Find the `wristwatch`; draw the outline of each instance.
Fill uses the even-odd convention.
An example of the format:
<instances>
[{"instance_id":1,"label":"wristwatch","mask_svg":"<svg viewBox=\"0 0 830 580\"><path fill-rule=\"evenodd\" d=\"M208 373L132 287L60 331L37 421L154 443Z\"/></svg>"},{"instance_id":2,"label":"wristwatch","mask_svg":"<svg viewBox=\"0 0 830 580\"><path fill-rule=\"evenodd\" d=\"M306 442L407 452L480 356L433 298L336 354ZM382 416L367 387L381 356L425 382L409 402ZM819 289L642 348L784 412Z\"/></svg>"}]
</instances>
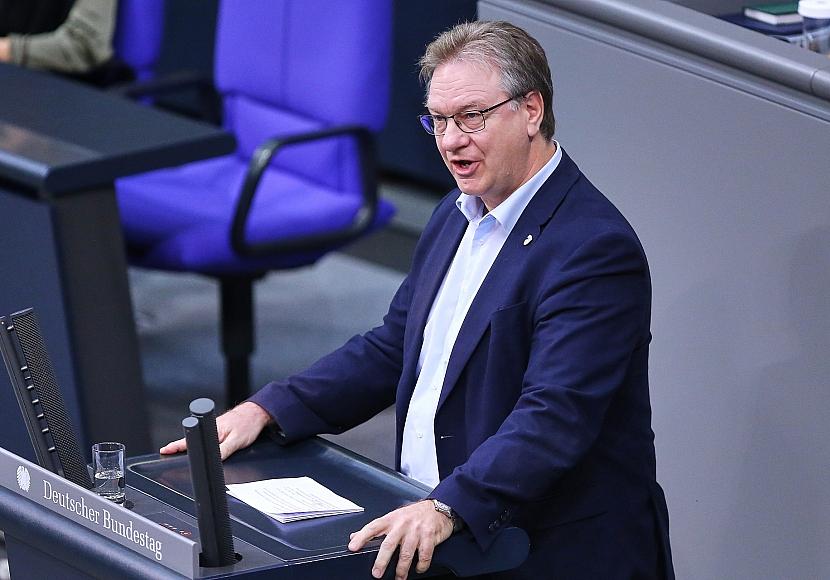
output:
<instances>
[{"instance_id":1,"label":"wristwatch","mask_svg":"<svg viewBox=\"0 0 830 580\"><path fill-rule=\"evenodd\" d=\"M454 533L460 530L463 526L463 522L452 508L446 504L434 498L426 498L432 501L435 510L448 518L452 524L452 532Z\"/></svg>"}]
</instances>

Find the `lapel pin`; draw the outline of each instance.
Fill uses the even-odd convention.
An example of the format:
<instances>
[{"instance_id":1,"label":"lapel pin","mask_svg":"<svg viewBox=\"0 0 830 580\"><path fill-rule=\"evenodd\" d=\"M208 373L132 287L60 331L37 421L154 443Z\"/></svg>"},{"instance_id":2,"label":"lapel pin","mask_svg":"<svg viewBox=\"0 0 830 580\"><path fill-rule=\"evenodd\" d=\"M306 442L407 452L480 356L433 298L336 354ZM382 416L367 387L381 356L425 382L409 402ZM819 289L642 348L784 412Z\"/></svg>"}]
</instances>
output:
<instances>
[{"instance_id":1,"label":"lapel pin","mask_svg":"<svg viewBox=\"0 0 830 580\"><path fill-rule=\"evenodd\" d=\"M529 245L533 240L533 236L529 234L528 235L524 240L523 243L524 247L525 246Z\"/></svg>"}]
</instances>

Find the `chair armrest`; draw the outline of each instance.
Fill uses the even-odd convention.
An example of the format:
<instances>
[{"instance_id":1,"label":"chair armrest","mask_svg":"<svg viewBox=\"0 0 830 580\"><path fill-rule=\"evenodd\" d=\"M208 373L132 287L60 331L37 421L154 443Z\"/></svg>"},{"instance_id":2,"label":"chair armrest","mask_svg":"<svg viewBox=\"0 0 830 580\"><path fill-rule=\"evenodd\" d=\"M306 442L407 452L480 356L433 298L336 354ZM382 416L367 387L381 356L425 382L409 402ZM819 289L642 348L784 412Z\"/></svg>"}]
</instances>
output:
<instances>
[{"instance_id":1,"label":"chair armrest","mask_svg":"<svg viewBox=\"0 0 830 580\"><path fill-rule=\"evenodd\" d=\"M372 133L363 126L342 126L313 132L270 139L259 146L252 157L237 203L231 229L231 246L239 255L252 257L283 253L317 250L351 241L366 232L373 222L377 211L378 196L374 152L374 141ZM356 138L360 166L362 202L351 223L346 227L329 232L264 243L252 243L246 240L245 233L246 226L257 188L263 174L275 154L284 147L310 141L333 137L340 135L352 135Z\"/></svg>"},{"instance_id":2,"label":"chair armrest","mask_svg":"<svg viewBox=\"0 0 830 580\"><path fill-rule=\"evenodd\" d=\"M136 99L144 97L154 97L193 89L214 91L213 84L209 77L197 71L181 71L146 80L121 84L110 87L107 92L119 95L127 98Z\"/></svg>"},{"instance_id":3,"label":"chair armrest","mask_svg":"<svg viewBox=\"0 0 830 580\"><path fill-rule=\"evenodd\" d=\"M107 92L133 100L142 100L172 95L192 91L198 95L201 118L216 124L220 122L221 99L216 90L211 77L201 72L195 71L180 71L142 81L120 84L109 88Z\"/></svg>"}]
</instances>

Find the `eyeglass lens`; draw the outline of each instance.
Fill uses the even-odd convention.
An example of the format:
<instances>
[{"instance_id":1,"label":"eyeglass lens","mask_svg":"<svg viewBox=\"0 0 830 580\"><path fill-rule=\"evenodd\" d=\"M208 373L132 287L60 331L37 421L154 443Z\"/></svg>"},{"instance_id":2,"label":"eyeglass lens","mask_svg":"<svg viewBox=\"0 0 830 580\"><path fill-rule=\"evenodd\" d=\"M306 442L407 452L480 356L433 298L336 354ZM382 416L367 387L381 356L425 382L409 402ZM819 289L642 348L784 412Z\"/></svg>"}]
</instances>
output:
<instances>
[{"instance_id":1,"label":"eyeglass lens","mask_svg":"<svg viewBox=\"0 0 830 580\"><path fill-rule=\"evenodd\" d=\"M465 132L475 132L480 130L484 127L485 121L484 115L480 112L476 111L459 112L452 118L460 129ZM421 122L425 130L430 133L436 135L442 135L446 131L450 117L427 115L421 116Z\"/></svg>"}]
</instances>

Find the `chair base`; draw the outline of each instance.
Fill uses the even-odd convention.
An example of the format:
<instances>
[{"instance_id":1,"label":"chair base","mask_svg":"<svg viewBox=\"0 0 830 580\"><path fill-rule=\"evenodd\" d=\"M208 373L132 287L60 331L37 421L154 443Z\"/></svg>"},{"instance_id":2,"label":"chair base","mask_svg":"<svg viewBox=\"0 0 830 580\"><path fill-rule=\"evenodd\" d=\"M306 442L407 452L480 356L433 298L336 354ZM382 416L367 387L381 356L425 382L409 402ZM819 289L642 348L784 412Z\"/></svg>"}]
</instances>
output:
<instances>
[{"instance_id":1,"label":"chair base","mask_svg":"<svg viewBox=\"0 0 830 580\"><path fill-rule=\"evenodd\" d=\"M253 307L253 289L254 277L223 277L219 279L220 287L221 319L221 346L225 358L226 406L230 408L246 399L250 394L250 357L255 347Z\"/></svg>"}]
</instances>

